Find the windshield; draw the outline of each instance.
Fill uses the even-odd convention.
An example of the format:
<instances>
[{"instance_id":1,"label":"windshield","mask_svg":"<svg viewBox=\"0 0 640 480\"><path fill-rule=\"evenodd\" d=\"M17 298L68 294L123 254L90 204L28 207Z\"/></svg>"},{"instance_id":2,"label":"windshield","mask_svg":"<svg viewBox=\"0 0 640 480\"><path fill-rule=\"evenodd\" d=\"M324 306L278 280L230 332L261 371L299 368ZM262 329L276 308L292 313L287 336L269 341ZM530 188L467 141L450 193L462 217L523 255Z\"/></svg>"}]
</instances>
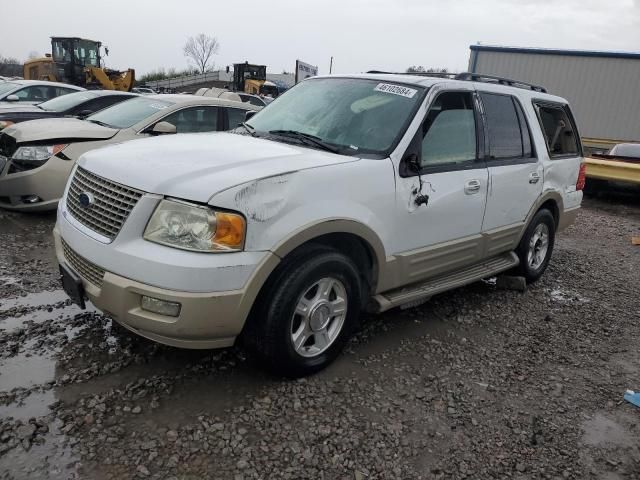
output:
<instances>
[{"instance_id":1,"label":"windshield","mask_svg":"<svg viewBox=\"0 0 640 480\"><path fill-rule=\"evenodd\" d=\"M9 82L3 82L1 83L0 84L0 95L6 94L7 93L15 89L15 88L20 86L21 85L15 83Z\"/></svg>"},{"instance_id":2,"label":"windshield","mask_svg":"<svg viewBox=\"0 0 640 480\"><path fill-rule=\"evenodd\" d=\"M98 96L94 93L88 92L78 92L60 96L37 105L44 110L55 112L63 112L75 107L88 100L89 100Z\"/></svg>"},{"instance_id":3,"label":"windshield","mask_svg":"<svg viewBox=\"0 0 640 480\"><path fill-rule=\"evenodd\" d=\"M260 135L272 131L294 131L313 136L322 141L338 147L341 153L355 155L366 153L386 156L398 141L401 133L417 108L423 96L424 88L419 86L406 86L399 83L387 83L376 80L341 78L323 78L304 81L283 95L275 102L254 116L247 124L255 129L255 134Z\"/></svg>"},{"instance_id":4,"label":"windshield","mask_svg":"<svg viewBox=\"0 0 640 480\"><path fill-rule=\"evenodd\" d=\"M611 155L623 156L628 157L635 157L640 158L640 144L618 144L613 147L609 153Z\"/></svg>"},{"instance_id":5,"label":"windshield","mask_svg":"<svg viewBox=\"0 0 640 480\"><path fill-rule=\"evenodd\" d=\"M163 100L159 100L151 98L136 98L117 104L101 111L86 118L86 120L112 127L121 129L128 128L145 119L152 116L157 113L170 107L174 103Z\"/></svg>"}]
</instances>

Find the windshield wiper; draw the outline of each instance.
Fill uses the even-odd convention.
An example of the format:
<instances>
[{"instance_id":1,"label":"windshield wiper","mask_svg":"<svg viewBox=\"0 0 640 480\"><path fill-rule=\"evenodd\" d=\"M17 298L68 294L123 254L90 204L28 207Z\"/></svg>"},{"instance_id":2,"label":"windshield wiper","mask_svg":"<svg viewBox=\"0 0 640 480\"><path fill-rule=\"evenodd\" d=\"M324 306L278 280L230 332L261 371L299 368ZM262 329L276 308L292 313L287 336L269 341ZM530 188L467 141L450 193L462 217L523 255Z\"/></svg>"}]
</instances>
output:
<instances>
[{"instance_id":1,"label":"windshield wiper","mask_svg":"<svg viewBox=\"0 0 640 480\"><path fill-rule=\"evenodd\" d=\"M272 130L267 133L273 135L294 138L299 140L304 143L308 145L313 145L321 148L326 151L337 154L341 151L334 146L324 141L320 138L316 136L294 130Z\"/></svg>"},{"instance_id":2,"label":"windshield wiper","mask_svg":"<svg viewBox=\"0 0 640 480\"><path fill-rule=\"evenodd\" d=\"M256 137L257 135L254 127L250 125L245 122L242 122L240 125L246 129L249 134L251 134L251 136Z\"/></svg>"},{"instance_id":3,"label":"windshield wiper","mask_svg":"<svg viewBox=\"0 0 640 480\"><path fill-rule=\"evenodd\" d=\"M87 119L88 122L94 123L101 126L109 128L113 128L112 126L104 122L103 122L96 120L91 119Z\"/></svg>"}]
</instances>

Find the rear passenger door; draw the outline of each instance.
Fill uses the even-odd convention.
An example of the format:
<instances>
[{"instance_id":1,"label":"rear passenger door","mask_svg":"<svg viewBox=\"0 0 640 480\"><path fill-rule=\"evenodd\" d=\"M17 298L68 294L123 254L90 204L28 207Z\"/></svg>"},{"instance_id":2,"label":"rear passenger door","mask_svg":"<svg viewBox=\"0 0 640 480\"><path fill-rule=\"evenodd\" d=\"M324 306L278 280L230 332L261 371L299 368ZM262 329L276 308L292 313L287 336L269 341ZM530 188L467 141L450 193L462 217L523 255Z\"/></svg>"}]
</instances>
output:
<instances>
[{"instance_id":1,"label":"rear passenger door","mask_svg":"<svg viewBox=\"0 0 640 480\"><path fill-rule=\"evenodd\" d=\"M213 106L197 106L187 108L174 112L160 120L173 124L176 128L178 133L194 133L218 131L220 124L220 108Z\"/></svg>"},{"instance_id":2,"label":"rear passenger door","mask_svg":"<svg viewBox=\"0 0 640 480\"><path fill-rule=\"evenodd\" d=\"M530 210L542 192L543 180L543 168L534 149L530 127L521 104L515 96L489 92L479 92L481 103L483 122L485 126L485 158L489 171L489 185L486 210L482 230L488 236L487 253L491 256L510 249L519 236L523 224Z\"/></svg>"}]
</instances>

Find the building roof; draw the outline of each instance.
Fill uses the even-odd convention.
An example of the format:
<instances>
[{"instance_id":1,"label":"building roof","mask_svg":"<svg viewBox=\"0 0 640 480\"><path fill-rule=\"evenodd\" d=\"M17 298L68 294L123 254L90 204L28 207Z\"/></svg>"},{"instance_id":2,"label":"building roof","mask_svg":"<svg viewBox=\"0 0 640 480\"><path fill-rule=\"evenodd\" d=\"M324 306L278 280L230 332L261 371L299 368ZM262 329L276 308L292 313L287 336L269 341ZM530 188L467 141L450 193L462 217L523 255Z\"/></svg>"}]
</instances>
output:
<instances>
[{"instance_id":1,"label":"building roof","mask_svg":"<svg viewBox=\"0 0 640 480\"><path fill-rule=\"evenodd\" d=\"M548 55L575 56L609 58L617 58L640 59L640 52L608 51L594 51L582 50L562 49L540 48L531 48L504 46L482 45L471 45L470 48L473 51L512 53Z\"/></svg>"}]
</instances>

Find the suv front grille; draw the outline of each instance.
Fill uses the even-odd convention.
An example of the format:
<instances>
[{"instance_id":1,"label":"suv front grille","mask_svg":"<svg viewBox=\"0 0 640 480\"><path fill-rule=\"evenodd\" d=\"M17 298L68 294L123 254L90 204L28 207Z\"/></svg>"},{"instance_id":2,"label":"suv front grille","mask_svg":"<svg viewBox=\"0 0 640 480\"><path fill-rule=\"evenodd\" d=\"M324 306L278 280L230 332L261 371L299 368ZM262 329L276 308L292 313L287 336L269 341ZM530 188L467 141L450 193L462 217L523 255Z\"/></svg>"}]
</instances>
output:
<instances>
[{"instance_id":1,"label":"suv front grille","mask_svg":"<svg viewBox=\"0 0 640 480\"><path fill-rule=\"evenodd\" d=\"M76 171L69 188L66 200L66 206L73 216L81 223L92 230L111 240L116 237L131 211L143 194L139 191L107 180L79 167ZM79 196L83 193L91 194L94 203L86 207L80 204Z\"/></svg>"},{"instance_id":2,"label":"suv front grille","mask_svg":"<svg viewBox=\"0 0 640 480\"><path fill-rule=\"evenodd\" d=\"M102 288L104 273L105 275L105 270L97 266L83 257L74 252L62 238L62 244L64 256L69 264L83 279L100 288Z\"/></svg>"}]
</instances>

